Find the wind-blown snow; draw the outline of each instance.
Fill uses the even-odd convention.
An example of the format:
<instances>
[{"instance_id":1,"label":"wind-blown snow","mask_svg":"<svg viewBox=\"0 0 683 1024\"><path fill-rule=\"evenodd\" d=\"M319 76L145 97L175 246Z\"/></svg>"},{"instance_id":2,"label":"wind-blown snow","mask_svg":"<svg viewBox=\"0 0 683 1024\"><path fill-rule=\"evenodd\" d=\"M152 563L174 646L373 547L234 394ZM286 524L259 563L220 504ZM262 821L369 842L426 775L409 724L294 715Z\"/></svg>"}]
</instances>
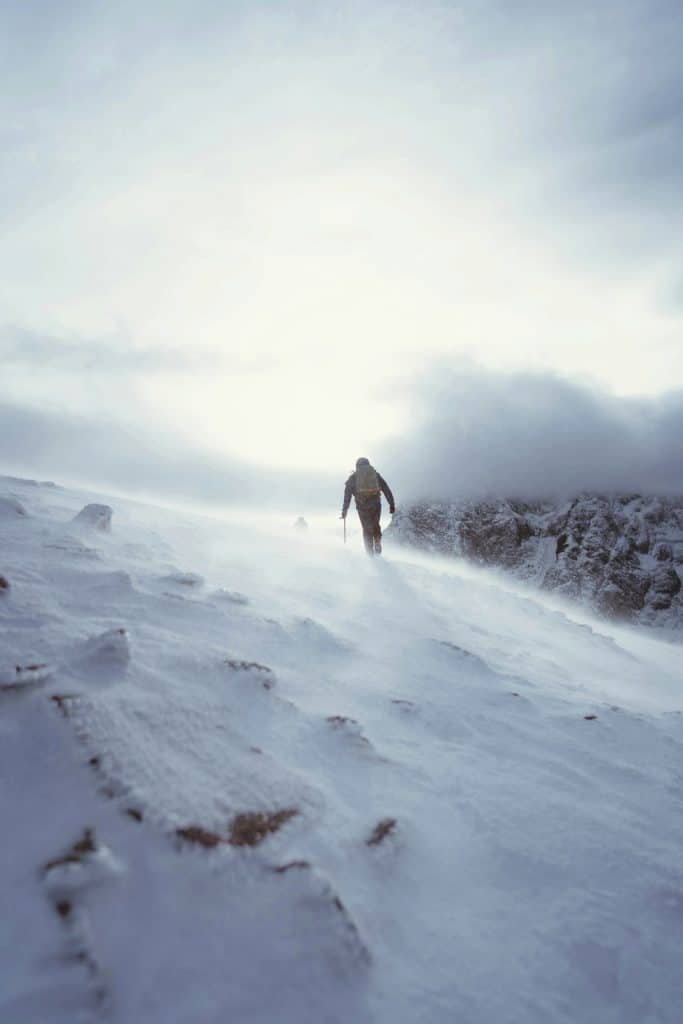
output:
<instances>
[{"instance_id":1,"label":"wind-blown snow","mask_svg":"<svg viewBox=\"0 0 683 1024\"><path fill-rule=\"evenodd\" d=\"M683 686L679 649L635 632L577 620L476 570L389 547L385 561L366 560L356 531L347 545L312 519L309 531L246 525L159 510L112 498L111 532L83 532L73 516L98 497L0 479L0 573L9 585L0 592L0 881L0 1019L15 1024L70 1024L102 1018L131 1024L333 1022L506 1024L671 1022L680 1020L683 905L681 777Z\"/></svg>"}]
</instances>

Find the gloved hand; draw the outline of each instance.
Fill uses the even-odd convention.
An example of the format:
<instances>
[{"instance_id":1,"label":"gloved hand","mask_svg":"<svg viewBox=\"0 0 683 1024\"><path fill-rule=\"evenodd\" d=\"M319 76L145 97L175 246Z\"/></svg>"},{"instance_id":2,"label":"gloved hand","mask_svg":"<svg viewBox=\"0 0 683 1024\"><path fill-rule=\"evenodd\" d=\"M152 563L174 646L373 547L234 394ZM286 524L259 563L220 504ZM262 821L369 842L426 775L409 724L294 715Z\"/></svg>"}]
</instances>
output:
<instances>
[{"instance_id":1,"label":"gloved hand","mask_svg":"<svg viewBox=\"0 0 683 1024\"><path fill-rule=\"evenodd\" d=\"M342 511L341 516L340 514L340 519L345 519L347 514L345 511Z\"/></svg>"},{"instance_id":2,"label":"gloved hand","mask_svg":"<svg viewBox=\"0 0 683 1024\"><path fill-rule=\"evenodd\" d=\"M392 515L395 514L395 507L393 506L392 505L389 509L389 513Z\"/></svg>"}]
</instances>

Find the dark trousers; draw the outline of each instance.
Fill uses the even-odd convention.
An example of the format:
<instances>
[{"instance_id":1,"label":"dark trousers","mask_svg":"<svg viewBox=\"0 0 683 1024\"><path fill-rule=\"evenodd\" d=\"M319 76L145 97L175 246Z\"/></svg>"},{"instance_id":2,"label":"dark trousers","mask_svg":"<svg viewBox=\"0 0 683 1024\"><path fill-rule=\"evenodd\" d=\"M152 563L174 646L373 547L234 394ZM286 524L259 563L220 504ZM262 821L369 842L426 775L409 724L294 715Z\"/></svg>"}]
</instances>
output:
<instances>
[{"instance_id":1,"label":"dark trousers","mask_svg":"<svg viewBox=\"0 0 683 1024\"><path fill-rule=\"evenodd\" d=\"M378 502L377 505L364 508L358 507L357 509L363 532L363 538L366 550L369 555L374 555L375 543L380 544L382 534L380 524L381 506Z\"/></svg>"}]
</instances>

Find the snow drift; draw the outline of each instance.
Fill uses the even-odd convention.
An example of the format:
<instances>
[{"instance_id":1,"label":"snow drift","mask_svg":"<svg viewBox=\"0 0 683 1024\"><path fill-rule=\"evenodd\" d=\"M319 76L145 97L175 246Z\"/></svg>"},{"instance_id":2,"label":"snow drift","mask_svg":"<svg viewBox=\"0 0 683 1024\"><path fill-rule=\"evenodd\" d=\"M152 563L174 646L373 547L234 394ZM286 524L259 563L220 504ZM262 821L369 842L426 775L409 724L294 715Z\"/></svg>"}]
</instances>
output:
<instances>
[{"instance_id":1,"label":"snow drift","mask_svg":"<svg viewBox=\"0 0 683 1024\"><path fill-rule=\"evenodd\" d=\"M0 518L0 571L9 584L0 601L0 807L4 838L0 848L0 1019L17 1024L65 1024L106 1018L122 1024L329 1022L513 1024L633 1024L647 1020L675 1024L683 1003L680 778L683 732L680 650L642 634L567 616L530 595L519 596L482 572L399 549L386 562L366 560L357 530L346 547L313 520L308 531L261 529L113 500L112 532L90 531L85 541L73 514L96 497L0 480L0 494L28 512Z\"/></svg>"}]
</instances>

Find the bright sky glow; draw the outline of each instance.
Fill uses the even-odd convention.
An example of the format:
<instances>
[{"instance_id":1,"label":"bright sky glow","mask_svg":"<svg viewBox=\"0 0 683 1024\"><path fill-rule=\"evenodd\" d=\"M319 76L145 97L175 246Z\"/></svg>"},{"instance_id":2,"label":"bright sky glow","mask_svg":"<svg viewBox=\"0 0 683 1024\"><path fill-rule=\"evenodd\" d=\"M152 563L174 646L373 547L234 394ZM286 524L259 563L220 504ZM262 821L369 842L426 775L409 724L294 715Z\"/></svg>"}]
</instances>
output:
<instances>
[{"instance_id":1,"label":"bright sky glow","mask_svg":"<svg viewBox=\"0 0 683 1024\"><path fill-rule=\"evenodd\" d=\"M657 393L683 384L680 181L672 172L680 142L680 51L672 43L683 28L681 10L673 3L603 5L520 4L498 2L354 4L153 2L144 5L122 2L110 8L66 2L6 5L1 16L6 51L1 112L6 163L0 181L6 202L0 258L0 325L53 340L55 361L5 362L10 394L18 400L152 423L213 451L282 467L346 467L384 438L411 428L401 394L405 382L437 358L472 359L491 369L549 369L570 377L594 377L619 394ZM118 354L127 371L116 376L84 365L59 369L73 345ZM179 366L163 365L169 350L181 356Z\"/></svg>"}]
</instances>

